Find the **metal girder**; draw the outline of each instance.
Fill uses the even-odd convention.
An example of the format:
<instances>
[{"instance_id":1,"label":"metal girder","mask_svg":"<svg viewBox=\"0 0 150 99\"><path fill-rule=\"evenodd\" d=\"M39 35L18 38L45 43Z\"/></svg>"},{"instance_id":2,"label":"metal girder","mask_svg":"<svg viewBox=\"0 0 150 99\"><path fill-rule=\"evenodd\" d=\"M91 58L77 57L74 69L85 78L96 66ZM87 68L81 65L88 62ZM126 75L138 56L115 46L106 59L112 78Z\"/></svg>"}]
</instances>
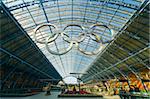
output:
<instances>
[{"instance_id":1,"label":"metal girder","mask_svg":"<svg viewBox=\"0 0 150 99\"><path fill-rule=\"evenodd\" d=\"M127 75L122 72L116 67L114 67L124 78L129 79L128 76L125 76ZM106 62L110 64L111 66L113 64L111 64L106 60ZM121 61L121 59L119 59L117 60ZM105 60L104 57L103 60ZM131 69L130 68L130 70L131 70Z\"/></svg>"},{"instance_id":2,"label":"metal girder","mask_svg":"<svg viewBox=\"0 0 150 99\"><path fill-rule=\"evenodd\" d=\"M150 66L148 66L148 65L143 62L145 61L143 61L137 57L136 59L141 63L148 69L150 70Z\"/></svg>"},{"instance_id":3,"label":"metal girder","mask_svg":"<svg viewBox=\"0 0 150 99\"><path fill-rule=\"evenodd\" d=\"M139 33L137 35L134 35L132 31L130 31L126 30L125 33L126 33L131 37L134 39L138 40L138 42L142 43L143 44L147 45L147 41L146 43L145 40L142 36L137 36ZM138 30L138 33L139 31L143 32L145 31L139 30L139 28L133 27L134 29ZM135 31L134 33L136 33ZM140 38L141 39L139 39L139 38Z\"/></svg>"},{"instance_id":4,"label":"metal girder","mask_svg":"<svg viewBox=\"0 0 150 99\"><path fill-rule=\"evenodd\" d=\"M101 65L100 68L102 65L100 62L96 64L98 64L97 66L95 66L96 69L97 67L97 70L100 70L99 66L98 66L100 64ZM113 74L115 73L112 73L109 69L108 72L113 76L115 77L113 78L117 78L118 77ZM97 71L96 72L97 74Z\"/></svg>"},{"instance_id":5,"label":"metal girder","mask_svg":"<svg viewBox=\"0 0 150 99\"><path fill-rule=\"evenodd\" d=\"M120 71L117 67L114 67L123 77L127 79L129 77L125 76L125 74ZM115 75L115 73L112 73L111 70L106 70L109 71L110 71L111 74ZM111 64L106 60L103 58L103 60L104 60L111 65L113 64ZM116 78L117 78L117 76L113 76ZM99 64L100 64L100 63L99 62ZM106 68L105 67L105 69L106 69Z\"/></svg>"},{"instance_id":6,"label":"metal girder","mask_svg":"<svg viewBox=\"0 0 150 99\"><path fill-rule=\"evenodd\" d=\"M37 82L38 84L37 80L34 80L31 75L29 76L27 76L24 80L21 86L22 89L25 85L26 87L26 84L30 84L31 81ZM29 79L28 80L28 81L25 80ZM38 88L38 86L35 87Z\"/></svg>"},{"instance_id":7,"label":"metal girder","mask_svg":"<svg viewBox=\"0 0 150 99\"><path fill-rule=\"evenodd\" d=\"M45 9L44 10L43 0L40 0L40 4L42 7L42 9L44 13L47 23L49 23L49 22ZM59 55L59 57L63 68L65 75L66 73L63 62L62 63L62 59ZM54 42L54 43L56 47L57 51L59 51L58 47L57 46L56 42ZM52 33L52 30L50 26L49 28L51 33ZM25 2L24 1L24 3L25 3ZM60 17L60 16L59 15L59 17Z\"/></svg>"},{"instance_id":8,"label":"metal girder","mask_svg":"<svg viewBox=\"0 0 150 99\"><path fill-rule=\"evenodd\" d=\"M17 82L23 75L23 73L19 75L20 76L16 78L18 79L16 79L14 85L13 83L13 87L14 89L17 84Z\"/></svg>"},{"instance_id":9,"label":"metal girder","mask_svg":"<svg viewBox=\"0 0 150 99\"><path fill-rule=\"evenodd\" d=\"M121 45L114 43L114 45L118 47L120 49L128 53L132 52L126 48L121 46Z\"/></svg>"},{"instance_id":10,"label":"metal girder","mask_svg":"<svg viewBox=\"0 0 150 99\"><path fill-rule=\"evenodd\" d=\"M126 62L126 65L125 65L137 78L141 81L143 86L144 86L144 88L148 93L148 90L144 84L139 74L137 73L135 72L137 71L135 71L131 68L130 67Z\"/></svg>"},{"instance_id":11,"label":"metal girder","mask_svg":"<svg viewBox=\"0 0 150 99\"><path fill-rule=\"evenodd\" d=\"M114 67L124 78L128 79L129 78L116 67ZM103 60L104 60L108 63L111 65L109 66L114 65L110 63L110 62L103 58Z\"/></svg>"},{"instance_id":12,"label":"metal girder","mask_svg":"<svg viewBox=\"0 0 150 99\"><path fill-rule=\"evenodd\" d=\"M95 79L95 78L100 80L105 80L105 78L103 76L99 75L98 77L93 77L91 79ZM90 79L89 80L90 80Z\"/></svg>"},{"instance_id":13,"label":"metal girder","mask_svg":"<svg viewBox=\"0 0 150 99\"><path fill-rule=\"evenodd\" d=\"M24 80L21 86L21 88L23 88L25 83L25 80L31 78L29 77L33 74L29 74Z\"/></svg>"},{"instance_id":14,"label":"metal girder","mask_svg":"<svg viewBox=\"0 0 150 99\"><path fill-rule=\"evenodd\" d=\"M82 61L81 64L86 65L88 64L87 61ZM69 61L71 61L71 59L69 58L65 58ZM74 62L73 63L77 65L80 63ZM54 60L52 61L50 62L52 63L56 61Z\"/></svg>"},{"instance_id":15,"label":"metal girder","mask_svg":"<svg viewBox=\"0 0 150 99\"><path fill-rule=\"evenodd\" d=\"M0 48L0 50L11 56L16 59L20 61L20 62L25 64L35 70L41 73L50 78L54 78L53 77L42 71L37 68L29 63L20 58L15 55L14 55L6 50L2 48Z\"/></svg>"},{"instance_id":16,"label":"metal girder","mask_svg":"<svg viewBox=\"0 0 150 99\"><path fill-rule=\"evenodd\" d=\"M86 6L85 6L84 15L83 15L83 22L82 22L82 26L83 24L87 23L85 22L86 12L87 11L88 2L89 2L89 0L86 1ZM89 39L88 39L88 43L86 45L85 49L87 49L87 47L89 43ZM80 65L82 60L82 61L84 56L82 56L81 60L80 60ZM77 69L75 68L78 71L79 68L79 65ZM72 20L73 20L73 15L72 15ZM73 6L73 2L72 2L72 6ZM73 14L73 13L72 13Z\"/></svg>"},{"instance_id":17,"label":"metal girder","mask_svg":"<svg viewBox=\"0 0 150 99\"><path fill-rule=\"evenodd\" d=\"M98 60L103 54L114 42L124 31L134 20L143 10L148 4L150 2L147 0L144 2L143 1L142 7L141 5L140 10L137 11L132 17L131 19L130 17L130 19L119 32L121 32L117 34L114 39L110 44L105 47L105 48L99 55L95 60L92 64L91 62L91 64L89 68L93 66L92 65L96 62L97 59Z\"/></svg>"},{"instance_id":18,"label":"metal girder","mask_svg":"<svg viewBox=\"0 0 150 99\"><path fill-rule=\"evenodd\" d=\"M125 79L126 77L116 66L115 68ZM102 60L103 60L111 66L112 65L114 64L112 64L105 59L103 57ZM99 63L98 64L102 65L103 64ZM110 69L109 71L111 71ZM110 53L110 55L111 55L111 54ZM98 63L96 63L96 64L97 64ZM106 68L105 67L105 69L106 69Z\"/></svg>"},{"instance_id":19,"label":"metal girder","mask_svg":"<svg viewBox=\"0 0 150 99\"><path fill-rule=\"evenodd\" d=\"M10 76L12 76L14 72L16 69L16 67L15 67L7 74L9 75L5 75L7 76L2 80L1 85L2 88L5 84L5 80L6 82L8 80Z\"/></svg>"},{"instance_id":20,"label":"metal girder","mask_svg":"<svg viewBox=\"0 0 150 99\"><path fill-rule=\"evenodd\" d=\"M16 69L16 67L14 67L14 69L10 71L7 75L3 80L2 83L4 83L9 77L9 76L13 74Z\"/></svg>"},{"instance_id":21,"label":"metal girder","mask_svg":"<svg viewBox=\"0 0 150 99\"><path fill-rule=\"evenodd\" d=\"M18 80L23 77L27 75L26 74L26 72L29 70L24 70L26 71L20 72L23 74L19 75L19 78L18 76L13 86L14 89L16 85ZM35 74L33 72L29 74L27 74L28 75L25 80L26 80L28 76L29 79L30 75L32 75L32 73ZM24 83L24 81L21 86L22 87ZM36 75L32 76L35 77L35 76ZM29 80L31 80L30 78ZM32 78L32 80L33 80L33 79Z\"/></svg>"},{"instance_id":22,"label":"metal girder","mask_svg":"<svg viewBox=\"0 0 150 99\"><path fill-rule=\"evenodd\" d=\"M108 71L116 80L117 76L115 76L110 70ZM100 70L101 69L97 66L96 66L92 68L96 68L96 70ZM98 72L96 71L95 71L94 74ZM99 62L99 64L100 64L100 63ZM101 66L100 65L100 67L101 67ZM97 77L97 76L96 75L96 77ZM110 76L110 78L111 78L111 77Z\"/></svg>"},{"instance_id":23,"label":"metal girder","mask_svg":"<svg viewBox=\"0 0 150 99\"><path fill-rule=\"evenodd\" d=\"M101 79L105 80L106 79L104 77L109 77L108 78L110 79L109 75L105 74L106 75L103 77L104 76L100 75L99 75L96 77L91 78L92 79L98 78L98 80L100 76L100 80ZM95 73L95 71L91 71L91 75ZM89 79L90 79L90 78L89 78Z\"/></svg>"},{"instance_id":24,"label":"metal girder","mask_svg":"<svg viewBox=\"0 0 150 99\"><path fill-rule=\"evenodd\" d=\"M102 76L107 77L108 79L112 79L111 78L107 73L102 73L101 77ZM99 74L98 76L100 76Z\"/></svg>"},{"instance_id":25,"label":"metal girder","mask_svg":"<svg viewBox=\"0 0 150 99\"><path fill-rule=\"evenodd\" d=\"M96 20L95 24L96 23L97 23L99 18L100 18L101 11L104 7L107 1L108 3L108 0L107 0L106 0L101 4L98 5L100 6L99 9L100 9L98 13ZM101 7L102 8L100 8L100 7Z\"/></svg>"},{"instance_id":26,"label":"metal girder","mask_svg":"<svg viewBox=\"0 0 150 99\"><path fill-rule=\"evenodd\" d=\"M8 10L4 4L2 3L1 5L2 9L7 15L14 23L18 29L22 32L23 36L24 34L27 39L28 40L29 40L32 46L33 47L34 47L38 54L41 56L42 60L45 60L39 63L42 63L39 65L44 65L45 63L46 67L50 67L48 68L52 70L48 71L47 72L47 73L44 71L45 73L50 75L52 76L54 76L49 73L53 70L54 70L54 72L54 73L58 71L55 71L56 70L52 67L54 66L50 66L52 65L46 57L36 45L25 31L17 21ZM54 78L56 76L55 74ZM30 59L29 57L28 59Z\"/></svg>"},{"instance_id":27,"label":"metal girder","mask_svg":"<svg viewBox=\"0 0 150 99\"><path fill-rule=\"evenodd\" d=\"M135 71L131 68L130 68L129 64L128 66L126 62L126 66L134 75L135 73L135 75L142 83L142 84L147 92L147 90L148 90L142 81L138 73L135 72L137 71ZM129 80L128 76L125 77L125 73L124 75L117 67L113 67L116 68L119 72L120 73L128 80L129 81ZM109 63L107 60L105 61L108 63ZM120 59L120 61L121 61L121 60ZM128 82L128 83L129 83L130 82ZM130 85L129 84L129 86L130 86Z\"/></svg>"},{"instance_id":28,"label":"metal girder","mask_svg":"<svg viewBox=\"0 0 150 99\"><path fill-rule=\"evenodd\" d=\"M96 77L94 78L93 76L93 79L104 80L104 78L100 76Z\"/></svg>"},{"instance_id":29,"label":"metal girder","mask_svg":"<svg viewBox=\"0 0 150 99\"><path fill-rule=\"evenodd\" d=\"M61 29L62 27L61 21L60 10L58 0L57 1L57 5L59 18L59 22L61 25ZM64 65L61 57L59 56L62 66L64 70L64 73L67 74L65 70L65 66ZM57 47L57 45L56 47L57 51L59 51ZM67 65L67 60L66 63ZM54 44L56 45L56 43ZM41 3L42 3L42 2L41 1ZM64 45L64 47L65 47L65 46ZM66 55L65 56L66 58Z\"/></svg>"},{"instance_id":30,"label":"metal girder","mask_svg":"<svg viewBox=\"0 0 150 99\"><path fill-rule=\"evenodd\" d=\"M102 75L101 76L108 77L110 80L111 77L106 73ZM93 73L92 74L96 72L96 70L95 70L91 72ZM99 76L101 75L97 75Z\"/></svg>"},{"instance_id":31,"label":"metal girder","mask_svg":"<svg viewBox=\"0 0 150 99\"><path fill-rule=\"evenodd\" d=\"M64 20L70 20L68 19L72 20L71 19L70 17L72 16L68 16L60 19L62 20L60 21L65 21L64 22L64 26L66 23L65 24L66 21ZM73 21L80 22L84 22L81 20L83 18L74 17L74 20ZM85 18L85 19L89 21L87 24L89 23L94 24L93 20L94 21L96 21L91 19L87 18L89 19ZM52 19L51 17L51 23L55 23L59 20L55 18L56 19ZM115 31L119 31L119 28L116 26L112 26L115 28L113 28ZM32 31L29 29L33 29L33 26L26 28L28 31ZM97 21L100 22L102 21ZM60 22L62 23L63 23L63 22ZM77 23L79 24L81 23ZM86 26L85 27L86 29ZM87 28L88 28L88 27L87 26ZM107 39L107 36L106 37Z\"/></svg>"},{"instance_id":32,"label":"metal girder","mask_svg":"<svg viewBox=\"0 0 150 99\"><path fill-rule=\"evenodd\" d=\"M123 6L128 8L137 10L138 8L138 6L132 4L128 4L123 2L120 2L115 0L113 1L107 1L107 4L118 5L119 6ZM40 4L40 2L38 1L32 1L24 3L23 3L16 5L13 6L8 9L13 10L14 10L22 8L27 6L31 6L36 4ZM49 2L51 1L45 0L40 0L43 2L41 3ZM106 1L100 0L97 2L102 3ZM55 5L54 4L54 6L55 6Z\"/></svg>"},{"instance_id":33,"label":"metal girder","mask_svg":"<svg viewBox=\"0 0 150 99\"><path fill-rule=\"evenodd\" d=\"M98 73L97 73L94 75L92 76L95 76L99 74L112 68L119 64L123 63L124 62L130 58L131 58L146 50L149 48L147 47L145 48L144 48L130 56L120 61L113 65L112 65L109 67Z\"/></svg>"},{"instance_id":34,"label":"metal girder","mask_svg":"<svg viewBox=\"0 0 150 99\"><path fill-rule=\"evenodd\" d=\"M148 67L144 62L144 61L137 57L135 59L137 60L144 65L146 65L147 69ZM118 61L120 61L122 59L118 59L117 56L116 56L112 53L109 53L109 55L113 56L111 57L116 57ZM146 57L145 54L144 56ZM131 53L130 55L132 55ZM107 61L107 60L106 59L106 61ZM111 63L111 65L112 65L112 64Z\"/></svg>"},{"instance_id":35,"label":"metal girder","mask_svg":"<svg viewBox=\"0 0 150 99\"><path fill-rule=\"evenodd\" d=\"M43 55L43 58L49 63L50 63L48 59L47 59L45 55L44 56L43 53L41 51L34 43L31 39L21 27L15 19L13 16L12 18L12 16L5 6L3 5L5 4L1 3L1 6L3 9L7 14L13 21L18 27L21 31L28 39L32 44L38 51L41 55Z\"/></svg>"}]
</instances>

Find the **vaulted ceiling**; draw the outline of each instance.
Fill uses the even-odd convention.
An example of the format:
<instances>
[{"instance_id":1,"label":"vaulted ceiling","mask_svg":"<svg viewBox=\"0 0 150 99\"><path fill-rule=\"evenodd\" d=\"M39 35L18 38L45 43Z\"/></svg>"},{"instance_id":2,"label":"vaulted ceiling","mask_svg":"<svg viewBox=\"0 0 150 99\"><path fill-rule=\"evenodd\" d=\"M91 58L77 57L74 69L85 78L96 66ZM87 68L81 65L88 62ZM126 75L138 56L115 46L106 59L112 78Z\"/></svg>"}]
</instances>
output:
<instances>
[{"instance_id":1,"label":"vaulted ceiling","mask_svg":"<svg viewBox=\"0 0 150 99\"><path fill-rule=\"evenodd\" d=\"M148 4L148 0L3 0L4 5L8 8L5 8L10 12L23 29L29 36L48 60L54 67L62 77L68 76L71 73L83 73L87 72L88 74L81 77L86 80L89 80L94 77L95 78L100 77L100 79L107 78L112 78L120 76L124 76L127 74L119 74L121 68L126 71L131 71L127 66L136 63L134 62L142 61L142 66L149 69L147 61L148 45L147 46L148 38L148 31L145 25L147 21L148 17L146 13L150 14L147 10L146 5ZM103 49L96 55L85 55L79 52L75 47L69 52L63 55L54 55L48 52L44 44L40 44L35 41L33 30L39 25L45 23L50 23L56 25L61 32L68 24L75 24L82 25L87 31L90 26L97 23L101 23L111 27L115 33L115 39L109 44L105 44ZM92 51L98 48L98 43L93 42L91 38L87 37L79 46L87 51ZM50 49L58 52L65 48L69 46L68 43L64 42L60 36L57 40L50 45ZM47 36L56 32L48 27L42 28L38 34L38 39L43 41L49 37ZM102 28L98 28L93 31L104 38L102 40L106 40L110 39L107 31ZM82 31L79 28L73 27L68 29L67 33L73 38L77 37L78 33ZM132 58L137 56L136 55L142 55L136 57L142 57L143 59L136 59ZM128 59L130 58L129 62L125 63ZM142 11L146 11L141 15ZM139 16L137 20L135 16ZM118 65L118 69L111 67L117 67ZM146 10L143 10L144 7ZM143 28L144 30L139 29Z\"/></svg>"},{"instance_id":2,"label":"vaulted ceiling","mask_svg":"<svg viewBox=\"0 0 150 99\"><path fill-rule=\"evenodd\" d=\"M136 12L135 14L115 38L113 42L103 51L91 65L89 69L87 71L87 75L85 75L81 78L85 81L93 80L94 79L101 80L116 79L120 79L120 78L128 80L131 75L134 75L136 78L141 79L149 79L147 78L143 78L142 75L143 72L148 75L150 79L150 73L149 75L150 68L149 57L150 59L149 52L150 51L149 44L149 13L150 15L149 8L149 3L145 4L147 5L143 5L142 9Z\"/></svg>"}]
</instances>

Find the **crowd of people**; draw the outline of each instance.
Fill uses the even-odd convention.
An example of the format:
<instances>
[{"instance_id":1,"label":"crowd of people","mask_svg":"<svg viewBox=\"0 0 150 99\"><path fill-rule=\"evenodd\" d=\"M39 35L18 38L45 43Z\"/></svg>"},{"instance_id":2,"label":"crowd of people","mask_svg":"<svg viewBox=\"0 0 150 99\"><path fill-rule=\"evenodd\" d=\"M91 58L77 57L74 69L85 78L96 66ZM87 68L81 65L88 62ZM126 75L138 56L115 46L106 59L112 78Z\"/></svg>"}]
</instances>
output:
<instances>
[{"instance_id":1,"label":"crowd of people","mask_svg":"<svg viewBox=\"0 0 150 99\"><path fill-rule=\"evenodd\" d=\"M62 94L90 94L90 93L83 90L84 89L78 90L77 90L75 86L74 86L72 90L66 89L67 90L63 89L62 90Z\"/></svg>"}]
</instances>

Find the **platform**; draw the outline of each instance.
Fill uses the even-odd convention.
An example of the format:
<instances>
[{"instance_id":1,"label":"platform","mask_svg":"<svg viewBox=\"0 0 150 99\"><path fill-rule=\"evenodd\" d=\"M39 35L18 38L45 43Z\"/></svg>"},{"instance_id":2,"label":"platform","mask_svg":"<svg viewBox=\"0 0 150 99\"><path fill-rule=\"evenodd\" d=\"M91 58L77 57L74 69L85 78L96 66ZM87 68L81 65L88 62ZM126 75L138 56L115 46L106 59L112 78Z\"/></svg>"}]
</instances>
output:
<instances>
[{"instance_id":1,"label":"platform","mask_svg":"<svg viewBox=\"0 0 150 99\"><path fill-rule=\"evenodd\" d=\"M59 97L57 96L61 93L58 91L54 91L50 93L52 94L48 96L47 95L46 97L44 92L36 95L25 97L9 97L11 98L7 97L9 98L5 97L1 97L0 99L103 99L99 97L66 97L68 98L64 97Z\"/></svg>"}]
</instances>

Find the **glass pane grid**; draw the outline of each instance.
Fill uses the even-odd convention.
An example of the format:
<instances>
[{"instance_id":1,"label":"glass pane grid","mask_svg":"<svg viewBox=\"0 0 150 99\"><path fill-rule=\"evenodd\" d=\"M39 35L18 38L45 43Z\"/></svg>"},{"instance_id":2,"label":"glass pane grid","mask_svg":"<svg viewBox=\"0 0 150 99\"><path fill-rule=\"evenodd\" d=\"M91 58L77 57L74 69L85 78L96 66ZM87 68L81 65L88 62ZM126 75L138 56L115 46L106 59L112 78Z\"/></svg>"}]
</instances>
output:
<instances>
[{"instance_id":1,"label":"glass pane grid","mask_svg":"<svg viewBox=\"0 0 150 99\"><path fill-rule=\"evenodd\" d=\"M95 23L103 23L106 25L111 25L118 32L117 30L121 29L134 13L136 10L131 8L138 6L140 6L141 2L139 1L134 1L130 2L130 0L118 1L114 4L114 0L110 0L109 2L95 1L85 1L77 0L72 2L71 0L63 0L53 1L43 2L43 8L39 1L36 1L36 4L31 5L25 5L29 3L33 3L33 0L4 0L5 5L10 9L14 9L10 11L12 12L12 13L21 25L32 39L47 58L53 65L59 73L63 76L69 75L70 72L82 72L87 69L97 56L98 55L92 56L85 55L81 53L74 47L71 51L64 55L60 56L53 55L48 52L45 47L45 45L39 44L36 42L33 36L33 29L38 25L42 23L45 23L50 22L58 26L61 31L67 24L74 23L85 26L87 30L90 26L91 25ZM68 44L59 37L56 41L56 43L49 44L51 49L55 51L57 51L57 49L61 49L67 48L69 44ZM88 51L93 51L94 49L99 47L97 43L95 43L91 40L85 39L85 41L80 44L80 47L87 50ZM38 40L46 40L42 38L47 38L47 33L51 32L49 28L46 28L40 31L44 33L39 33L37 34ZM95 30L95 32L101 35L103 35L103 41L111 39L109 35L108 36L108 32L106 29L106 35L103 30L99 28L99 29ZM68 31L70 37L77 37L78 35L79 29L75 27L68 29L69 33ZM124 4L128 6L130 6L126 4L131 4L131 7L125 7L120 5ZM22 4L26 6L23 7L18 5ZM54 32L56 31L51 31Z\"/></svg>"}]
</instances>

